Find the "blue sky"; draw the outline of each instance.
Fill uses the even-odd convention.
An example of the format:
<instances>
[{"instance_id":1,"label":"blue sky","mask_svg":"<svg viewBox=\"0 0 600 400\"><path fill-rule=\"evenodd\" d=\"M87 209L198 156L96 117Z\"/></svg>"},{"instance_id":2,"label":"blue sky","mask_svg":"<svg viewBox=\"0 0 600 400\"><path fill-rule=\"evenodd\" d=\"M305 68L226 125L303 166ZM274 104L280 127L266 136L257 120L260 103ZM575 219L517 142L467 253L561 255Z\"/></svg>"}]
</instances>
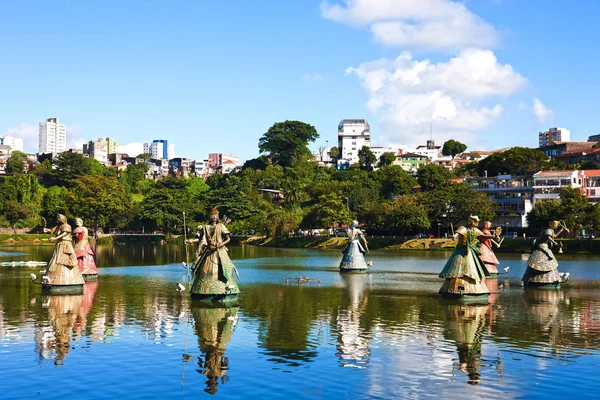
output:
<instances>
[{"instance_id":1,"label":"blue sky","mask_svg":"<svg viewBox=\"0 0 600 400\"><path fill-rule=\"evenodd\" d=\"M26 151L37 151L37 123L55 115L67 125L70 144L108 136L123 144L168 138L179 156L204 159L209 152L237 153L244 160L258 156L258 139L275 122L294 118L314 125L322 137L312 146L336 144L337 125L342 118L365 118L370 122L374 145L425 143L432 122L434 139L441 144L451 137L462 141L472 149L491 149L516 145L536 147L538 131L556 125L572 131L572 140L587 140L588 135L598 133L596 94L599 90L597 42L600 31L596 19L600 12L600 1L563 2L502 0L470 0L460 3L447 0L367 0L211 1L157 0L101 1L67 0L3 1L0 29L0 133L24 137Z\"/></svg>"}]
</instances>

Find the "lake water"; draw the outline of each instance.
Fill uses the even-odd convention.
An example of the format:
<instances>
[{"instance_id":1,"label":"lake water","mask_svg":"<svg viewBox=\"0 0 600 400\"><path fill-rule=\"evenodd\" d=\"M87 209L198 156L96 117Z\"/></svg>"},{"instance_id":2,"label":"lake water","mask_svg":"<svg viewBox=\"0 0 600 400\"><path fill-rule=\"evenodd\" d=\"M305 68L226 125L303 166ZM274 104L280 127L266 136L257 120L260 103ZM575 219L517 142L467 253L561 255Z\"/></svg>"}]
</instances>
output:
<instances>
[{"instance_id":1,"label":"lake water","mask_svg":"<svg viewBox=\"0 0 600 400\"><path fill-rule=\"evenodd\" d=\"M519 282L526 266L526 256L501 255L501 269L510 265L509 273L488 282L498 294L490 296L490 305L458 305L441 302L437 292L443 282L437 276L450 253L438 252L372 252L373 267L367 275L342 275L337 268L341 255L339 250L274 249L251 247L230 247L230 255L241 274L241 295L235 308L207 308L190 301L188 293L176 292L177 282L186 283L185 252L181 246L142 244L99 248L100 282L87 284L83 296L46 296L28 280L30 273L39 273L39 267L0 267L0 399L81 397L86 399L149 398L297 399L496 398L529 398L598 397L600 385L594 378L600 363L600 258L559 255L560 272L571 272L571 280L559 290L524 289ZM53 248L46 246L4 247L0 251L0 261L48 261ZM316 278L303 285L285 278Z\"/></svg>"}]
</instances>

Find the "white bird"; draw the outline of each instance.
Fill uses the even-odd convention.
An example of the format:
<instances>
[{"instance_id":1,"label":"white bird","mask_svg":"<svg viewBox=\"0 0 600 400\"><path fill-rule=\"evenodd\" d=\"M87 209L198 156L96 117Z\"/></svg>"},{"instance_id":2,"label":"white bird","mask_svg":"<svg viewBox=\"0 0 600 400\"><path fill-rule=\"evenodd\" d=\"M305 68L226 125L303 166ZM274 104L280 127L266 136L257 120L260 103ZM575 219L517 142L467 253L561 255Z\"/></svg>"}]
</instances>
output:
<instances>
[{"instance_id":1,"label":"white bird","mask_svg":"<svg viewBox=\"0 0 600 400\"><path fill-rule=\"evenodd\" d=\"M52 282L50 282L50 278L47 276L43 276L42 279L42 284L48 285Z\"/></svg>"},{"instance_id":2,"label":"white bird","mask_svg":"<svg viewBox=\"0 0 600 400\"><path fill-rule=\"evenodd\" d=\"M37 276L35 274L31 273L30 276L31 277L31 281L35 281L37 278Z\"/></svg>"},{"instance_id":3,"label":"white bird","mask_svg":"<svg viewBox=\"0 0 600 400\"><path fill-rule=\"evenodd\" d=\"M186 262L182 262L182 265L185 269L187 267L187 263Z\"/></svg>"},{"instance_id":4,"label":"white bird","mask_svg":"<svg viewBox=\"0 0 600 400\"><path fill-rule=\"evenodd\" d=\"M499 287L500 290L503 290L504 286L503 284L500 284Z\"/></svg>"},{"instance_id":5,"label":"white bird","mask_svg":"<svg viewBox=\"0 0 600 400\"><path fill-rule=\"evenodd\" d=\"M177 291L180 292L180 293L185 291L185 286L183 284L179 283L177 285Z\"/></svg>"},{"instance_id":6,"label":"white bird","mask_svg":"<svg viewBox=\"0 0 600 400\"><path fill-rule=\"evenodd\" d=\"M508 266L504 268L504 273L507 273L509 271L510 267L511 266Z\"/></svg>"},{"instance_id":7,"label":"white bird","mask_svg":"<svg viewBox=\"0 0 600 400\"><path fill-rule=\"evenodd\" d=\"M368 267L372 267L373 263L372 261L369 261L367 264Z\"/></svg>"}]
</instances>

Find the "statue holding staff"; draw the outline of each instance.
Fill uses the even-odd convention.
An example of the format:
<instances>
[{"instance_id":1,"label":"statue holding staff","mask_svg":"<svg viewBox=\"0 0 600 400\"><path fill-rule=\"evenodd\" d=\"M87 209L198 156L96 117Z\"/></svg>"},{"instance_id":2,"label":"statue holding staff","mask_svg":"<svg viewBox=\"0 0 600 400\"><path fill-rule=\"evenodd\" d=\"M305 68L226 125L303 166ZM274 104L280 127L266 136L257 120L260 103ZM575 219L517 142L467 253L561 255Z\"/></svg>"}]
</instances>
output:
<instances>
[{"instance_id":1,"label":"statue holding staff","mask_svg":"<svg viewBox=\"0 0 600 400\"><path fill-rule=\"evenodd\" d=\"M52 229L44 228L44 232L52 233L48 241L56 242L54 252L46 270L43 281L54 289L55 286L69 286L80 285L82 291L84 280L78 267L77 259L75 253L72 242L72 228L67 222L66 216L61 214L57 214L57 226Z\"/></svg>"}]
</instances>

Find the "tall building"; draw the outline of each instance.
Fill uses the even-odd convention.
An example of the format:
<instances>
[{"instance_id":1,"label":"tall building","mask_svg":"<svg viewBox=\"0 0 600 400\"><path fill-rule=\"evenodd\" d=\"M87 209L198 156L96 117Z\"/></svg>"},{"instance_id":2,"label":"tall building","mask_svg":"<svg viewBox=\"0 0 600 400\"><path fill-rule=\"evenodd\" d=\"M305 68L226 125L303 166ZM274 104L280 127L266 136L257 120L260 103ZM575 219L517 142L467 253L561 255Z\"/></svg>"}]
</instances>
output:
<instances>
[{"instance_id":1,"label":"tall building","mask_svg":"<svg viewBox=\"0 0 600 400\"><path fill-rule=\"evenodd\" d=\"M588 142L600 142L600 134L596 134L594 135L590 135L588 138Z\"/></svg>"},{"instance_id":2,"label":"tall building","mask_svg":"<svg viewBox=\"0 0 600 400\"><path fill-rule=\"evenodd\" d=\"M66 151L66 125L60 124L58 118L48 118L46 121L39 124L39 144L38 153L60 153Z\"/></svg>"},{"instance_id":3,"label":"tall building","mask_svg":"<svg viewBox=\"0 0 600 400\"><path fill-rule=\"evenodd\" d=\"M107 153L110 154L118 153L120 145L114 139L106 137L107 147Z\"/></svg>"},{"instance_id":4,"label":"tall building","mask_svg":"<svg viewBox=\"0 0 600 400\"><path fill-rule=\"evenodd\" d=\"M557 127L558 128L551 128L545 132L539 132L539 147L549 146L555 142L559 141L568 142L570 141L570 131L565 128L561 128Z\"/></svg>"},{"instance_id":5,"label":"tall building","mask_svg":"<svg viewBox=\"0 0 600 400\"><path fill-rule=\"evenodd\" d=\"M94 158L95 159L104 165L108 165L108 154L112 154L108 150L108 140L103 138L98 139L93 141L89 141L88 143L83 145L83 153L88 154L90 158Z\"/></svg>"},{"instance_id":6,"label":"tall building","mask_svg":"<svg viewBox=\"0 0 600 400\"><path fill-rule=\"evenodd\" d=\"M338 148L340 152L339 158L347 161L351 164L359 162L358 155L358 151L364 146L371 147L371 143L370 124L364 119L343 119L338 126Z\"/></svg>"},{"instance_id":7,"label":"tall building","mask_svg":"<svg viewBox=\"0 0 600 400\"><path fill-rule=\"evenodd\" d=\"M17 138L12 136L1 136L0 139L0 145L10 146L11 150L14 151L19 151L23 152L23 141L21 138Z\"/></svg>"},{"instance_id":8,"label":"tall building","mask_svg":"<svg viewBox=\"0 0 600 400\"><path fill-rule=\"evenodd\" d=\"M152 157L157 158L170 159L174 157L174 144L168 144L168 140L158 139L160 140L155 140L151 143L143 143L144 153L152 154Z\"/></svg>"}]
</instances>

